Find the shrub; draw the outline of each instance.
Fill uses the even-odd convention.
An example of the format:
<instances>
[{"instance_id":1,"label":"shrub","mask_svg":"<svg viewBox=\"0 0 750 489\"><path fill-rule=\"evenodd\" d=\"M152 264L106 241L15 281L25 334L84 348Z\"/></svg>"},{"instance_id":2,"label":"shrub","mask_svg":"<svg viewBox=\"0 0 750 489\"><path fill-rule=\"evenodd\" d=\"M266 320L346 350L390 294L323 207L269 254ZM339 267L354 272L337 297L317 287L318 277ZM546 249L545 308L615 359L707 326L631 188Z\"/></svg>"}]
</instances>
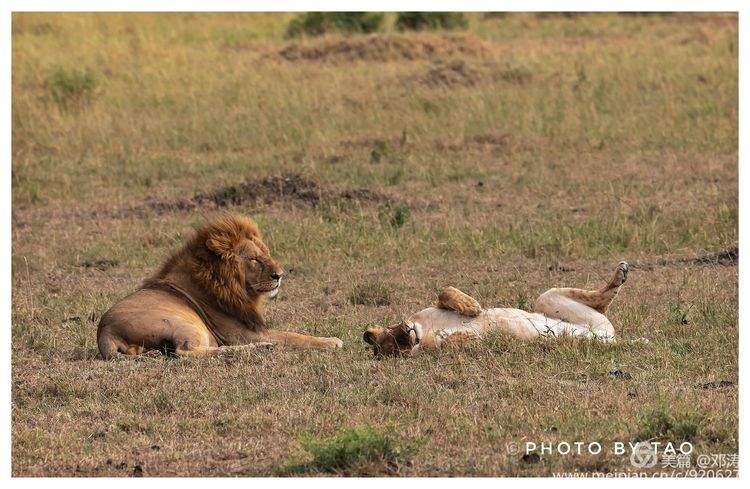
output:
<instances>
[{"instance_id":1,"label":"shrub","mask_svg":"<svg viewBox=\"0 0 750 489\"><path fill-rule=\"evenodd\" d=\"M89 101L97 85L97 80L93 73L87 69L82 70L75 68L68 69L61 67L57 67L50 75L47 79L47 85L54 101L64 108L70 108L74 106L79 106Z\"/></svg>"},{"instance_id":2,"label":"shrub","mask_svg":"<svg viewBox=\"0 0 750 489\"><path fill-rule=\"evenodd\" d=\"M411 216L410 208L404 204L385 204L379 208L379 217L382 224L388 225L395 229L398 229L404 226Z\"/></svg>"},{"instance_id":3,"label":"shrub","mask_svg":"<svg viewBox=\"0 0 750 489\"><path fill-rule=\"evenodd\" d=\"M685 325L689 324L688 311L684 306L682 302L678 300L671 300L668 304L668 323L676 325Z\"/></svg>"},{"instance_id":4,"label":"shrub","mask_svg":"<svg viewBox=\"0 0 750 489\"><path fill-rule=\"evenodd\" d=\"M378 163L385 157L389 154L390 150L388 143L384 141L380 140L375 143L370 155L371 162Z\"/></svg>"},{"instance_id":5,"label":"shrub","mask_svg":"<svg viewBox=\"0 0 750 489\"><path fill-rule=\"evenodd\" d=\"M382 23L384 14L377 12L308 12L294 18L289 24L286 31L286 38L293 38L303 36L317 36L332 32L355 33L369 33L377 31Z\"/></svg>"},{"instance_id":6,"label":"shrub","mask_svg":"<svg viewBox=\"0 0 750 489\"><path fill-rule=\"evenodd\" d=\"M369 426L357 428L346 428L342 430L334 437L321 440L311 436L303 437L300 441L301 445L312 457L312 461L304 466L298 466L298 469L309 468L327 472L334 472L350 469L362 463L381 463L391 467L407 460L417 449L416 444L399 442L394 436L382 433Z\"/></svg>"},{"instance_id":7,"label":"shrub","mask_svg":"<svg viewBox=\"0 0 750 489\"><path fill-rule=\"evenodd\" d=\"M693 440L699 434L701 421L700 417L693 413L680 413L674 414L670 413L666 404L662 403L657 408L642 412L639 417L641 426L641 430L637 437L639 440L662 439L667 439L674 442L687 441Z\"/></svg>"},{"instance_id":8,"label":"shrub","mask_svg":"<svg viewBox=\"0 0 750 489\"><path fill-rule=\"evenodd\" d=\"M442 29L453 30L466 29L468 26L468 21L462 12L401 12L398 16L395 25L396 29L400 31L409 30Z\"/></svg>"},{"instance_id":9,"label":"shrub","mask_svg":"<svg viewBox=\"0 0 750 489\"><path fill-rule=\"evenodd\" d=\"M356 284L349 295L349 301L354 305L371 305L376 306L389 305L391 301L389 288L383 282L369 282L367 283Z\"/></svg>"}]
</instances>

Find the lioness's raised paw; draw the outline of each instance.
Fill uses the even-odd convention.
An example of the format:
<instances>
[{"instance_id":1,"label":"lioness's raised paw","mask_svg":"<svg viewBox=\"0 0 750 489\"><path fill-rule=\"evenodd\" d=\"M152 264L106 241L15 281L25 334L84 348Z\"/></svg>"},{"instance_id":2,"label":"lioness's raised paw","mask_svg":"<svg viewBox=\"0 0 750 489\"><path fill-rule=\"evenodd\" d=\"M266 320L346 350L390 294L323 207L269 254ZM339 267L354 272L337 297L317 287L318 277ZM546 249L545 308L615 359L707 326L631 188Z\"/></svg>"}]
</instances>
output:
<instances>
[{"instance_id":1,"label":"lioness's raised paw","mask_svg":"<svg viewBox=\"0 0 750 489\"><path fill-rule=\"evenodd\" d=\"M625 283L630 267L628 263L622 260L618 265L616 269L613 277L609 283L604 290L609 290L618 288Z\"/></svg>"},{"instance_id":2,"label":"lioness's raised paw","mask_svg":"<svg viewBox=\"0 0 750 489\"><path fill-rule=\"evenodd\" d=\"M627 276L629 271L629 265L626 261L621 261L618 265L615 273L615 277L613 282L618 286L622 285L627 280Z\"/></svg>"},{"instance_id":3,"label":"lioness's raised paw","mask_svg":"<svg viewBox=\"0 0 750 489\"><path fill-rule=\"evenodd\" d=\"M477 300L454 287L449 286L444 288L438 296L437 307L443 309L452 310L463 316L472 317L478 316L482 311L481 306Z\"/></svg>"}]
</instances>

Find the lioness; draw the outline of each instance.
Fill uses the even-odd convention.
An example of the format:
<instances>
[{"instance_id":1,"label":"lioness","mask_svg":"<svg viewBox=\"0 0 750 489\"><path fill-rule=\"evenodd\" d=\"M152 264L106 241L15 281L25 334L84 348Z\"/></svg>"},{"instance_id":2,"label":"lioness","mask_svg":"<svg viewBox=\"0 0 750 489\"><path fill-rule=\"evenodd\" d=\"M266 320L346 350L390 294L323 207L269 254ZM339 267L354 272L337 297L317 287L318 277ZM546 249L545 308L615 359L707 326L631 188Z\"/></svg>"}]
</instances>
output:
<instances>
[{"instance_id":1,"label":"lioness","mask_svg":"<svg viewBox=\"0 0 750 489\"><path fill-rule=\"evenodd\" d=\"M604 314L626 279L629 268L627 262L620 262L611 281L599 290L586 290L574 288L553 288L543 293L535 302L534 313L512 308L499 308L483 309L475 299L453 287L446 287L439 295L436 307L426 308L396 326L367 328L362 339L372 346L375 355L414 355L425 349L435 349L447 345L460 345L467 341L480 338L490 331L501 331L523 340L545 337L567 336L588 338L609 342L615 339L614 327Z\"/></svg>"},{"instance_id":2,"label":"lioness","mask_svg":"<svg viewBox=\"0 0 750 489\"><path fill-rule=\"evenodd\" d=\"M218 217L198 230L189 242L171 256L155 275L145 281L138 290L115 304L104 314L98 326L97 339L101 356L107 359L119 354L133 355L149 351L165 351L184 356L201 356L218 353L229 348L254 348L259 343L288 345L313 348L341 348L342 340L333 337L324 338L268 329L262 317L262 308L265 301L278 293L284 270L271 256L255 223L247 217L226 214Z\"/></svg>"}]
</instances>

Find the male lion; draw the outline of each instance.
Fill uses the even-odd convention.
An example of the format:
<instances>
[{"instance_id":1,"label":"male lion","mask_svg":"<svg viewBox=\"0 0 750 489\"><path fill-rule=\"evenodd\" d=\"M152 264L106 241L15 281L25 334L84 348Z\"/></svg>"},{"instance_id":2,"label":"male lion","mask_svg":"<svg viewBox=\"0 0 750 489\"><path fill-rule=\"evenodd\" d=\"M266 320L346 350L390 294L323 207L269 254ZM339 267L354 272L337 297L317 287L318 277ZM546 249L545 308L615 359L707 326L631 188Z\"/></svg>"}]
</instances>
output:
<instances>
[{"instance_id":1,"label":"male lion","mask_svg":"<svg viewBox=\"0 0 750 489\"><path fill-rule=\"evenodd\" d=\"M202 227L187 244L173 254L155 275L145 281L138 290L118 302L104 314L99 324L97 334L98 347L103 358L107 359L119 354L140 354L146 351L168 351L180 356L204 356L231 349L255 348L258 343L290 345L313 348L341 348L343 342L337 338L324 338L268 329L261 314L264 301L277 295L284 271L271 256L255 223L248 218L225 213Z\"/></svg>"},{"instance_id":2,"label":"male lion","mask_svg":"<svg viewBox=\"0 0 750 489\"><path fill-rule=\"evenodd\" d=\"M626 279L629 268L627 262L620 262L612 278L607 285L597 290L586 290L574 288L553 288L542 294L536 301L533 313L511 308L482 309L477 300L452 287L447 287L440 293L436 307L426 308L397 325L384 328L378 327L369 328L364 332L363 340L372 346L375 355L414 355L425 349L435 349L448 345L461 345L468 341L480 338L490 331L501 331L523 340L545 337L567 336L593 339L608 342L614 341L614 327L604 314Z\"/></svg>"}]
</instances>

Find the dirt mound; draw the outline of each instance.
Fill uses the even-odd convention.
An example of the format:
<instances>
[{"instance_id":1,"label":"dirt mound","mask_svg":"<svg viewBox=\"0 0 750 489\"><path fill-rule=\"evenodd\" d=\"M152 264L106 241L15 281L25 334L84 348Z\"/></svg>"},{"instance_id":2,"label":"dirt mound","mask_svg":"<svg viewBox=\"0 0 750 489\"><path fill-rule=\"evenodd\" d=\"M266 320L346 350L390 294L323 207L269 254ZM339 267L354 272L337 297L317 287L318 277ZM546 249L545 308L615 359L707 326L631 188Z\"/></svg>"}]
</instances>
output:
<instances>
[{"instance_id":1,"label":"dirt mound","mask_svg":"<svg viewBox=\"0 0 750 489\"><path fill-rule=\"evenodd\" d=\"M496 154L508 153L520 150L527 150L529 145L526 142L507 133L487 133L468 137L443 140L439 139L434 142L435 148L441 151L459 152L473 149L476 150L488 150Z\"/></svg>"},{"instance_id":2,"label":"dirt mound","mask_svg":"<svg viewBox=\"0 0 750 489\"><path fill-rule=\"evenodd\" d=\"M533 80L533 71L526 65L511 61L502 63L491 60L476 60L456 59L450 60L436 59L425 73L406 77L405 81L432 87L446 87L450 88L462 86L469 87L488 82L502 82L523 85Z\"/></svg>"},{"instance_id":3,"label":"dirt mound","mask_svg":"<svg viewBox=\"0 0 750 489\"><path fill-rule=\"evenodd\" d=\"M209 207L221 208L235 205L254 204L271 204L283 201L315 206L324 201L377 202L390 202L389 198L379 193L366 188L338 189L330 189L322 186L316 181L294 173L280 176L271 176L246 180L238 184L219 187L209 192L200 192L190 198L173 201L165 201L153 200L147 201L145 206L150 210L158 213L188 211L198 208Z\"/></svg>"},{"instance_id":4,"label":"dirt mound","mask_svg":"<svg viewBox=\"0 0 750 489\"><path fill-rule=\"evenodd\" d=\"M271 176L260 179L247 180L239 184L220 187L208 193L200 193L195 195L192 200L199 204L210 202L220 207L225 207L229 205L238 205L247 202L263 201L268 204L280 200L295 200L312 204L316 204L320 201L322 192L319 184L313 180L307 179L297 174L291 174L284 176Z\"/></svg>"},{"instance_id":5,"label":"dirt mound","mask_svg":"<svg viewBox=\"0 0 750 489\"><path fill-rule=\"evenodd\" d=\"M424 75L416 78L414 80L425 85L450 87L461 86L473 86L483 81L487 77L487 73L483 70L463 60L455 60L447 63L441 62L432 65Z\"/></svg>"},{"instance_id":6,"label":"dirt mound","mask_svg":"<svg viewBox=\"0 0 750 489\"><path fill-rule=\"evenodd\" d=\"M704 266L735 266L738 264L739 254L738 246L734 246L724 250L711 253L705 253L693 258L664 259L660 259L654 262L634 262L630 265L635 269L652 270L657 266L683 265Z\"/></svg>"},{"instance_id":7,"label":"dirt mound","mask_svg":"<svg viewBox=\"0 0 750 489\"><path fill-rule=\"evenodd\" d=\"M693 259L686 260L687 263L698 265L733 265L737 264L739 253L738 246L734 246L734 247L718 252L701 255Z\"/></svg>"},{"instance_id":8,"label":"dirt mound","mask_svg":"<svg viewBox=\"0 0 750 489\"><path fill-rule=\"evenodd\" d=\"M325 39L314 44L290 44L279 51L278 56L289 61L345 62L364 61L385 61L431 59L437 57L477 57L485 55L489 50L488 44L480 39L470 35L437 35L374 34L366 36L356 36L348 38L333 38Z\"/></svg>"}]
</instances>

